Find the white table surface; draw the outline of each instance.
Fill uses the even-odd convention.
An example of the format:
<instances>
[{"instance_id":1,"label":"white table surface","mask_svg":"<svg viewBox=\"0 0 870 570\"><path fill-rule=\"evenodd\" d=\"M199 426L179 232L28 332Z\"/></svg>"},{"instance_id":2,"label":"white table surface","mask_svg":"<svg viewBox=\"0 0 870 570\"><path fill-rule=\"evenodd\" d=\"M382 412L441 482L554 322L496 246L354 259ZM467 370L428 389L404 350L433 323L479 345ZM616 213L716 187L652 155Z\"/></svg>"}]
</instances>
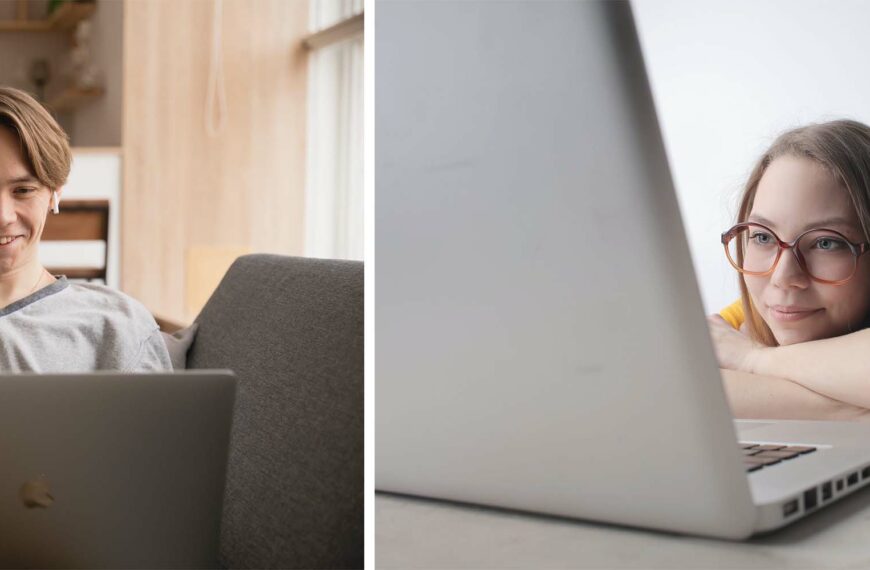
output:
<instances>
[{"instance_id":1,"label":"white table surface","mask_svg":"<svg viewBox=\"0 0 870 570\"><path fill-rule=\"evenodd\" d=\"M711 569L728 568L823 568L870 569L870 490L869 486L779 531L741 543L670 534L381 493L375 497L376 535L376 568L687 568Z\"/></svg>"}]
</instances>

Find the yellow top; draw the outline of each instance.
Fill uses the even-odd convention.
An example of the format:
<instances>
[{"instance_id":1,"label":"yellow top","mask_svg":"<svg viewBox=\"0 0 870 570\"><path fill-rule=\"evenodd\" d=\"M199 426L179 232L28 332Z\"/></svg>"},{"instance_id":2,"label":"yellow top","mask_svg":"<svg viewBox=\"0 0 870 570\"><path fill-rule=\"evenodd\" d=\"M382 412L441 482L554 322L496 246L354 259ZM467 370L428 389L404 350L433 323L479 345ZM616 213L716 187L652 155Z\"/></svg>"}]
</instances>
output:
<instances>
[{"instance_id":1,"label":"yellow top","mask_svg":"<svg viewBox=\"0 0 870 570\"><path fill-rule=\"evenodd\" d=\"M739 329L745 320L745 317L741 300L739 299L719 312L720 316L728 322L734 329Z\"/></svg>"}]
</instances>

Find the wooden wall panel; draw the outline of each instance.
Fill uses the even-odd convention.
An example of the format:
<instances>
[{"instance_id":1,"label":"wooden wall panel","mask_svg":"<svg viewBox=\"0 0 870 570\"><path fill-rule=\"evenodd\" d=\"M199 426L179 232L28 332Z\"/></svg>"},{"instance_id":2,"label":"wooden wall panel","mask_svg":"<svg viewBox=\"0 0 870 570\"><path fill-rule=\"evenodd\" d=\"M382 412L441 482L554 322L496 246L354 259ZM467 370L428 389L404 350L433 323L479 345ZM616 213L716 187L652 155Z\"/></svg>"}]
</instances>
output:
<instances>
[{"instance_id":1,"label":"wooden wall panel","mask_svg":"<svg viewBox=\"0 0 870 570\"><path fill-rule=\"evenodd\" d=\"M212 1L126 0L124 15L124 71L122 229L121 288L167 318L190 322L200 308L185 304L187 259L197 252L219 248L299 255L303 254L307 56L300 42L307 32L307 0L223 0L223 53L227 111L223 133L212 139L206 132L204 120L211 41Z\"/></svg>"}]
</instances>

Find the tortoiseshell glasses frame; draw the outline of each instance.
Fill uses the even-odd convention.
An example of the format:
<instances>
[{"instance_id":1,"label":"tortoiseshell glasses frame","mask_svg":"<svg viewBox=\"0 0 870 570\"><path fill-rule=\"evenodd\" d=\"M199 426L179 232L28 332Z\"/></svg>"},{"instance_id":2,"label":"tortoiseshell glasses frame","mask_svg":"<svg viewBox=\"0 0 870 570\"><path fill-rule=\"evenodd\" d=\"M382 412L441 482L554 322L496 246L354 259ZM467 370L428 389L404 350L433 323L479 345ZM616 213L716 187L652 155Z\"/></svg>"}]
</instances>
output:
<instances>
[{"instance_id":1,"label":"tortoiseshell glasses frame","mask_svg":"<svg viewBox=\"0 0 870 570\"><path fill-rule=\"evenodd\" d=\"M870 249L870 242L853 243L841 233L827 228L811 228L802 233L790 242L785 242L771 229L761 224L754 222L738 223L722 234L721 239L728 260L735 269L744 275L765 276L773 273L781 257L783 250L790 249L804 273L816 282L834 285L840 285L850 280L856 274L859 258ZM803 237L813 232L823 232L834 235L848 246L852 254L853 260L851 273L845 278L834 280L820 278L812 274L807 265L806 259L797 244ZM730 242L742 232L754 227L759 228L774 238L778 247L775 258L767 271L751 271L742 267L742 258L744 254L742 247L738 245L736 255L739 259L734 259L729 248Z\"/></svg>"}]
</instances>

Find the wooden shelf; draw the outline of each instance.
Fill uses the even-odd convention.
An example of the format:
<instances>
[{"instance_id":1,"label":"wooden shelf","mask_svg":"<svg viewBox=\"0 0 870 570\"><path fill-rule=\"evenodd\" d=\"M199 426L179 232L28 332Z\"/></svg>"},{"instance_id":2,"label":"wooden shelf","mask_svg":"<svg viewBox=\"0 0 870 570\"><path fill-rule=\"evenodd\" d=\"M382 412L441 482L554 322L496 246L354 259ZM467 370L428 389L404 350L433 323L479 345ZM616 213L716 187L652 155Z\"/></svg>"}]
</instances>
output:
<instances>
[{"instance_id":1,"label":"wooden shelf","mask_svg":"<svg viewBox=\"0 0 870 570\"><path fill-rule=\"evenodd\" d=\"M93 240L102 241L106 243L102 267L69 267L48 265L47 269L54 275L62 274L72 279L101 279L105 282L107 277L106 268L108 260L109 210L109 201L105 199L93 199L89 200L67 200L61 203L61 216L49 216L46 221L41 239L45 244L54 241L74 241Z\"/></svg>"},{"instance_id":2,"label":"wooden shelf","mask_svg":"<svg viewBox=\"0 0 870 570\"><path fill-rule=\"evenodd\" d=\"M105 281L106 277L106 272L104 268L80 268L58 267L45 267L51 275L63 275L70 279L100 279Z\"/></svg>"},{"instance_id":3,"label":"wooden shelf","mask_svg":"<svg viewBox=\"0 0 870 570\"><path fill-rule=\"evenodd\" d=\"M96 8L95 2L76 2L63 4L53 12L49 19L49 23L51 31L65 31L73 29L79 22L91 16L94 12Z\"/></svg>"},{"instance_id":4,"label":"wooden shelf","mask_svg":"<svg viewBox=\"0 0 870 570\"><path fill-rule=\"evenodd\" d=\"M68 31L72 29L81 21L91 16L96 9L96 2L71 2L62 5L54 11L48 19L31 20L24 18L12 20L0 20L0 32L45 32Z\"/></svg>"},{"instance_id":5,"label":"wooden shelf","mask_svg":"<svg viewBox=\"0 0 870 570\"><path fill-rule=\"evenodd\" d=\"M67 88L57 95L46 101L45 106L55 112L66 112L74 110L100 97L104 94L104 89L100 87L89 89Z\"/></svg>"}]
</instances>

